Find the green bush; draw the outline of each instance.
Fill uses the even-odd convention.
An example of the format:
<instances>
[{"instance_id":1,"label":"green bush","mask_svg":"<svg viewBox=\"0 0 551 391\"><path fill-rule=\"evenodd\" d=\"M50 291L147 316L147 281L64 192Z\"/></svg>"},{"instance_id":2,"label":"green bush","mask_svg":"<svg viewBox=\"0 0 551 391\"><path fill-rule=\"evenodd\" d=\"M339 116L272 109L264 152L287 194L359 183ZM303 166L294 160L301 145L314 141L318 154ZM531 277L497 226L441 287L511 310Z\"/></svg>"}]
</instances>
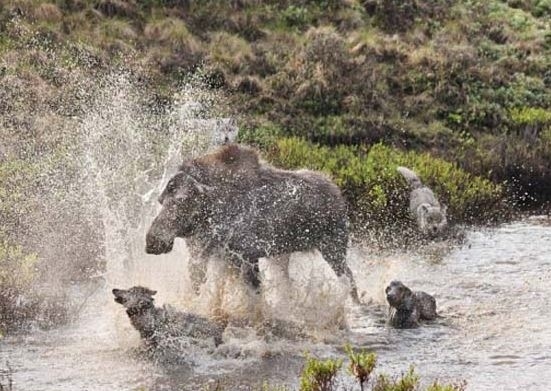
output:
<instances>
[{"instance_id":1,"label":"green bush","mask_svg":"<svg viewBox=\"0 0 551 391\"><path fill-rule=\"evenodd\" d=\"M300 391L331 391L333 389L337 374L342 366L342 360L338 359L331 359L321 360L308 356L307 357L305 365L300 377Z\"/></svg>"},{"instance_id":2,"label":"green bush","mask_svg":"<svg viewBox=\"0 0 551 391\"><path fill-rule=\"evenodd\" d=\"M510 113L511 119L514 123L521 125L534 125L538 124L547 125L551 124L551 110L541 108L529 107L524 107L522 108L511 109Z\"/></svg>"},{"instance_id":3,"label":"green bush","mask_svg":"<svg viewBox=\"0 0 551 391\"><path fill-rule=\"evenodd\" d=\"M36 278L36 273L35 268L37 260L36 256L32 254L26 254L20 246L13 245L4 237L0 235L0 336L8 330L18 327L22 322L30 317L30 313L32 309L28 294L32 285Z\"/></svg>"},{"instance_id":4,"label":"green bush","mask_svg":"<svg viewBox=\"0 0 551 391\"><path fill-rule=\"evenodd\" d=\"M332 148L313 144L298 138L283 138L278 140L269 154L269 159L277 165L287 168L295 168L304 167L325 172L330 175L341 188L351 205L352 218L358 223L375 222L386 224L404 223L407 218L408 186L395 169L399 166L405 166L415 170L424 183L432 188L446 207L451 220L469 222L497 219L503 212L503 193L501 187L485 179L474 176L462 170L456 165L434 157L427 153L405 152L379 143L369 148L356 146L339 146Z\"/></svg>"},{"instance_id":5,"label":"green bush","mask_svg":"<svg viewBox=\"0 0 551 391\"><path fill-rule=\"evenodd\" d=\"M345 345L345 351L350 361L348 369L351 374L357 379L360 385L361 390L364 391L364 386L368 381L372 372L375 367L377 358L375 353L363 351L355 352L350 345Z\"/></svg>"},{"instance_id":6,"label":"green bush","mask_svg":"<svg viewBox=\"0 0 551 391\"><path fill-rule=\"evenodd\" d=\"M406 374L403 375L397 379L391 379L388 375L382 374L378 376L372 389L374 391L413 391L418 390L419 381L420 379L418 375L416 374L413 366L411 366Z\"/></svg>"},{"instance_id":7,"label":"green bush","mask_svg":"<svg viewBox=\"0 0 551 391\"><path fill-rule=\"evenodd\" d=\"M465 391L466 386L466 382L461 382L457 384L441 384L436 381L427 388L426 391Z\"/></svg>"}]
</instances>

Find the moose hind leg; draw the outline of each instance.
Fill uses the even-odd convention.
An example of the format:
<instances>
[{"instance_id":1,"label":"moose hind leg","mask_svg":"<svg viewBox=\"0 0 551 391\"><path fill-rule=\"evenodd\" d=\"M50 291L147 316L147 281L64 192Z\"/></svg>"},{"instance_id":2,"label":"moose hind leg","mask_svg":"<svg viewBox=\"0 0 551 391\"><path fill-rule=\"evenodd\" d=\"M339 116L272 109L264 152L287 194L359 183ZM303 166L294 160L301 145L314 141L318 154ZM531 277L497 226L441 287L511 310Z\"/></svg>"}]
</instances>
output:
<instances>
[{"instance_id":1,"label":"moose hind leg","mask_svg":"<svg viewBox=\"0 0 551 391\"><path fill-rule=\"evenodd\" d=\"M349 283L351 297L356 304L360 304L357 287L352 271L346 263L346 247L333 244L328 245L321 245L319 249L327 263L330 265L338 277L340 277L344 274L347 278Z\"/></svg>"},{"instance_id":2,"label":"moose hind leg","mask_svg":"<svg viewBox=\"0 0 551 391\"><path fill-rule=\"evenodd\" d=\"M259 268L259 264L258 260L248 261L250 262L244 261L241 265L241 274L245 282L253 288L258 293L260 289Z\"/></svg>"}]
</instances>

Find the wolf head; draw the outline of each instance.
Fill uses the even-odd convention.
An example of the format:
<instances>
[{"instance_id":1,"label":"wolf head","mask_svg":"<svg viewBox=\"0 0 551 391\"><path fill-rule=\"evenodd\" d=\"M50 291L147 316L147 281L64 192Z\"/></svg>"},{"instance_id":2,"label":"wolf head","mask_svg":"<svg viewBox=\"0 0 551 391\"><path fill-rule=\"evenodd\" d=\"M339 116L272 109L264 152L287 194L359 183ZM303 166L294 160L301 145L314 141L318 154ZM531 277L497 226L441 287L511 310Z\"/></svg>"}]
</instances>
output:
<instances>
[{"instance_id":1,"label":"wolf head","mask_svg":"<svg viewBox=\"0 0 551 391\"><path fill-rule=\"evenodd\" d=\"M417 209L417 221L419 229L425 234L431 236L435 236L441 233L446 229L447 225L446 211L446 207L435 206L425 203L420 205Z\"/></svg>"},{"instance_id":2,"label":"wolf head","mask_svg":"<svg viewBox=\"0 0 551 391\"><path fill-rule=\"evenodd\" d=\"M406 286L402 282L394 280L386 287L385 292L388 303L393 308L404 310L413 310L413 305L414 295L412 291Z\"/></svg>"},{"instance_id":3,"label":"wolf head","mask_svg":"<svg viewBox=\"0 0 551 391\"><path fill-rule=\"evenodd\" d=\"M215 120L214 132L213 137L213 145L222 145L236 142L239 130L237 122L232 116L228 118L220 118Z\"/></svg>"},{"instance_id":4,"label":"wolf head","mask_svg":"<svg viewBox=\"0 0 551 391\"><path fill-rule=\"evenodd\" d=\"M154 296L157 292L144 287L139 286L135 286L127 290L119 289L113 289L112 292L115 297L115 302L123 305L127 309L144 309L153 307Z\"/></svg>"}]
</instances>

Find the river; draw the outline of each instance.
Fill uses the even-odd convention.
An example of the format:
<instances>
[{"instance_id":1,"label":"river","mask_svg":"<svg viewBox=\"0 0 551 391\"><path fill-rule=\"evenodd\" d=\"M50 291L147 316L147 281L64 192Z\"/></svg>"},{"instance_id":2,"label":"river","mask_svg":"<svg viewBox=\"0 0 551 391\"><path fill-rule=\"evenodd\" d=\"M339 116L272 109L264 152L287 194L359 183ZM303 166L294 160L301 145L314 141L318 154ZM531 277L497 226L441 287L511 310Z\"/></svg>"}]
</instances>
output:
<instances>
[{"instance_id":1,"label":"river","mask_svg":"<svg viewBox=\"0 0 551 391\"><path fill-rule=\"evenodd\" d=\"M377 370L396 375L405 372L412 363L423 379L451 381L467 380L467 390L551 390L551 283L551 221L543 217L534 217L495 228L469 230L462 245L430 244L415 252L389 251L381 252L357 245L349 250L348 260L357 279L365 304L360 308L342 304L343 297L331 272L317 254L295 254L290 261L290 280L284 284L277 280L265 260L266 291L260 301L264 316L279 316L301 323L305 335L267 338L261 336L254 327L232 326L225 332L223 344L213 354L196 349L183 351L178 364L155 361L142 355L138 333L131 328L122 308L113 302L110 290L117 285L146 284L159 291L158 303L169 303L183 310L208 312L208 299L194 296L186 285L185 246L180 242L173 256L153 258L146 257L129 266L121 267L93 285L73 288L80 297L88 297L76 321L62 328L6 337L0 341L0 365L8 361L13 370L14 390L36 391L113 390L197 390L220 383L227 389L243 389L266 382L296 387L305 351L321 357L344 356L342 348L345 343L375 351L378 356ZM386 325L387 308L384 296L384 286L393 279L399 279L415 290L423 290L436 296L440 319L414 330L395 330ZM250 305L234 304L226 296L236 296L234 288L227 287L221 305L230 312L240 310L249 315ZM208 270L215 275L207 285L224 280L214 269ZM341 387L350 387L343 379Z\"/></svg>"}]
</instances>

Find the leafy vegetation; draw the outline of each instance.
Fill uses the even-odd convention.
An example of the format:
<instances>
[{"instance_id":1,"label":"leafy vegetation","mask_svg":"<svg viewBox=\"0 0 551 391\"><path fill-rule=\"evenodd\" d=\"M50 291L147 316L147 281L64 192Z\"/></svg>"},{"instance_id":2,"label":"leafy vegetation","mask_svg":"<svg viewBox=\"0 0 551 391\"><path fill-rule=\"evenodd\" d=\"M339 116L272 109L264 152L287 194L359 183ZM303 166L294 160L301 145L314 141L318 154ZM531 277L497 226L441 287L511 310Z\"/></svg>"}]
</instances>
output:
<instances>
[{"instance_id":1,"label":"leafy vegetation","mask_svg":"<svg viewBox=\"0 0 551 391\"><path fill-rule=\"evenodd\" d=\"M350 345L345 345L345 351L350 361L348 368L350 373L356 378L360 385L361 390L364 391L364 385L368 382L369 378L375 367L376 363L376 357L375 353L363 351L355 352Z\"/></svg>"},{"instance_id":2,"label":"leafy vegetation","mask_svg":"<svg viewBox=\"0 0 551 391\"><path fill-rule=\"evenodd\" d=\"M341 376L343 360L333 358L321 359L307 355L306 360L300 375L298 391L336 391L341 389L350 390L356 389L348 379ZM442 383L435 381L426 386L422 386L420 377L411 365L407 372L395 377L390 376L384 373L378 373L369 384L369 390L376 391L466 391L466 382L452 383ZM345 349L349 361L348 366L349 373L358 381L360 390L364 390L368 380L375 368L377 358L375 353L355 350L348 344ZM264 382L260 388L252 388L252 390L267 391L290 391L294 388L282 385L272 385ZM213 391L224 391L223 385L217 383ZM204 390L212 390L208 387Z\"/></svg>"},{"instance_id":3,"label":"leafy vegetation","mask_svg":"<svg viewBox=\"0 0 551 391\"><path fill-rule=\"evenodd\" d=\"M397 223L402 230L404 222L408 221L408 186L396 170L397 166L406 166L415 170L429 187L434 189L448 209L451 220L473 222L494 220L502 218L502 214L507 212L502 202L503 196L501 187L492 183L488 180L473 176L451 163L433 157L426 153L406 152L381 144L377 144L370 147L352 146L324 147L296 138L282 138L277 140L269 156L277 165L289 168L304 167L325 172L333 177L337 184L342 188L352 207L352 217L357 229L368 228L367 225L379 224L379 228Z\"/></svg>"},{"instance_id":4,"label":"leafy vegetation","mask_svg":"<svg viewBox=\"0 0 551 391\"><path fill-rule=\"evenodd\" d=\"M466 382L462 382L455 384L447 384L436 381L424 388L420 384L420 377L415 371L412 365L406 373L392 379L389 375L382 373L378 374L373 380L369 388L373 391L464 391L466 386ZM300 390L321 390L328 391L337 390L335 379L342 365L342 361L334 359L319 360L319 359L308 357L301 374ZM345 349L349 362L348 367L349 371L357 380L362 391L375 368L377 358L375 353L363 351L355 351L351 346L347 345Z\"/></svg>"},{"instance_id":5,"label":"leafy vegetation","mask_svg":"<svg viewBox=\"0 0 551 391\"><path fill-rule=\"evenodd\" d=\"M338 373L342 366L342 360L336 359L331 359L321 360L311 357L306 357L306 361L300 377L300 391L331 391L334 387L337 373Z\"/></svg>"}]
</instances>

